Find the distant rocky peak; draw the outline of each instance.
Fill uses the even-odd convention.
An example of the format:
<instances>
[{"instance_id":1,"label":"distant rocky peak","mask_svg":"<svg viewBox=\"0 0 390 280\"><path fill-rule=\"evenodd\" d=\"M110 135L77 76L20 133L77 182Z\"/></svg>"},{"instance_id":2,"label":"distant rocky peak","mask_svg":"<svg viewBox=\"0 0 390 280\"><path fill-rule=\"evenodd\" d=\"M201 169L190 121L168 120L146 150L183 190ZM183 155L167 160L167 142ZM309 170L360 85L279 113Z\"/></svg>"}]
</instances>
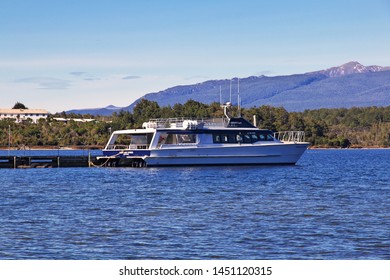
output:
<instances>
[{"instance_id":1,"label":"distant rocky peak","mask_svg":"<svg viewBox=\"0 0 390 280\"><path fill-rule=\"evenodd\" d=\"M122 108L120 107L119 107L112 105L110 105L106 107L103 109L114 110L118 110Z\"/></svg>"},{"instance_id":2,"label":"distant rocky peak","mask_svg":"<svg viewBox=\"0 0 390 280\"><path fill-rule=\"evenodd\" d=\"M316 72L316 73L320 73L332 78L337 77L339 77L352 74L360 73L377 72L385 70L385 68L384 67L375 65L371 66L365 66L360 63L356 61L351 61L340 66L334 67Z\"/></svg>"}]
</instances>

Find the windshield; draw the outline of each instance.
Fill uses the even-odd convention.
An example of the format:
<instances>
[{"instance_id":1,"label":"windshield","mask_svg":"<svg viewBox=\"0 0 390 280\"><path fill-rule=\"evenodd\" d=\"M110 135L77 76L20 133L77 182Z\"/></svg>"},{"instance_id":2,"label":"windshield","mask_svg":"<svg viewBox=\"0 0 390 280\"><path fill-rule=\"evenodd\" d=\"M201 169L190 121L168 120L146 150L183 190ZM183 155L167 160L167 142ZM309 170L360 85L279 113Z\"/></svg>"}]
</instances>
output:
<instances>
[{"instance_id":1,"label":"windshield","mask_svg":"<svg viewBox=\"0 0 390 280\"><path fill-rule=\"evenodd\" d=\"M148 149L152 139L153 135L152 133L147 133L145 134L122 134L114 135L110 142L110 143L107 147L107 149Z\"/></svg>"}]
</instances>

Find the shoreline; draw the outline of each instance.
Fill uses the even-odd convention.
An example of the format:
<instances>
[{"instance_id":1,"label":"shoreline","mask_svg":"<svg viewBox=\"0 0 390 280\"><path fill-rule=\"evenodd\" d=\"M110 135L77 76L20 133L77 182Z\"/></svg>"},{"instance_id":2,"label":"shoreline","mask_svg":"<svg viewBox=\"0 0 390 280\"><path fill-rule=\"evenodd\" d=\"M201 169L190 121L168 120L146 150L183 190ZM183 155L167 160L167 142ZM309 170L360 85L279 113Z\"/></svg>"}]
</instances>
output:
<instances>
[{"instance_id":1,"label":"shoreline","mask_svg":"<svg viewBox=\"0 0 390 280\"><path fill-rule=\"evenodd\" d=\"M11 147L10 149L6 146L0 146L0 150L5 151L11 150L12 151L19 151L38 150L85 150L101 150L105 147L93 146L46 146L33 146L29 147L29 146L23 148Z\"/></svg>"},{"instance_id":2,"label":"shoreline","mask_svg":"<svg viewBox=\"0 0 390 280\"><path fill-rule=\"evenodd\" d=\"M314 146L310 146L309 145L308 150L354 150L371 149L390 149L390 147L370 146L366 146L350 147L346 148L336 147L332 147Z\"/></svg>"},{"instance_id":3,"label":"shoreline","mask_svg":"<svg viewBox=\"0 0 390 280\"><path fill-rule=\"evenodd\" d=\"M0 146L0 150L3 151L17 151L38 150L92 150L101 150L105 147L101 146L60 146L62 147L56 146L34 146L21 148L11 147L10 149L6 146ZM390 147L370 146L358 146L345 148L337 147L312 146L308 146L308 150L351 150L372 149L390 149Z\"/></svg>"}]
</instances>

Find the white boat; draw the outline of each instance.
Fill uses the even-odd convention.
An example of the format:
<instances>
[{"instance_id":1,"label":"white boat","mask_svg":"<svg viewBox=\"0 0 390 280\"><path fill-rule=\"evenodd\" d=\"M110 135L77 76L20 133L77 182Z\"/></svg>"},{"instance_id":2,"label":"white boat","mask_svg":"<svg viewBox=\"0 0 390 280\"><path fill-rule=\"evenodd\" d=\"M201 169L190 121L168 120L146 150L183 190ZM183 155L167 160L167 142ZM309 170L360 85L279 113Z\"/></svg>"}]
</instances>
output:
<instances>
[{"instance_id":1,"label":"white boat","mask_svg":"<svg viewBox=\"0 0 390 280\"><path fill-rule=\"evenodd\" d=\"M194 120L182 118L158 119L153 119L143 124L142 129L119 130L113 132L107 144L103 150L103 157L98 158L103 166L131 166L135 167L170 166L224 165L262 165L285 164L295 164L310 144L304 141L304 132L300 131L279 132L275 133L269 130L259 129L246 120L240 117L230 117L226 110L232 105L228 103L223 106L226 118L203 120Z\"/></svg>"}]
</instances>

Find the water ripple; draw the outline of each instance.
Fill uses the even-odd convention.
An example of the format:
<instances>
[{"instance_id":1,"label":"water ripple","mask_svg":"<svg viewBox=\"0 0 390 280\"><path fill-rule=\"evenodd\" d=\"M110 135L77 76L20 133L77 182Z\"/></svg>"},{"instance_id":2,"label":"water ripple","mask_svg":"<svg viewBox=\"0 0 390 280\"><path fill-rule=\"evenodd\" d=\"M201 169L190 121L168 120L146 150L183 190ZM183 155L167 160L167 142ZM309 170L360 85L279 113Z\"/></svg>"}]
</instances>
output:
<instances>
[{"instance_id":1,"label":"water ripple","mask_svg":"<svg viewBox=\"0 0 390 280\"><path fill-rule=\"evenodd\" d=\"M145 169L100 168L40 169L23 170L1 169L0 202L0 259L390 259L390 239L387 232L390 227L390 201L389 190L390 150L333 150L327 151L313 150L306 153L296 166L266 167L153 168Z\"/></svg>"}]
</instances>

